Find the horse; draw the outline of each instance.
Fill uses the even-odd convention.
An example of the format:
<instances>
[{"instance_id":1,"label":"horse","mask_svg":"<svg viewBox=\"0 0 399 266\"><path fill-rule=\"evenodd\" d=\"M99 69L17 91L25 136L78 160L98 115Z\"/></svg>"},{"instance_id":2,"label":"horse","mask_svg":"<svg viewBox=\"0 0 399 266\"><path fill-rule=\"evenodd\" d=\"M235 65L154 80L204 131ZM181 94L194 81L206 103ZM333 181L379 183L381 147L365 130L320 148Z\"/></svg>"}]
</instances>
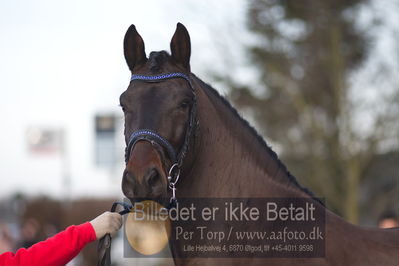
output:
<instances>
[{"instance_id":1,"label":"horse","mask_svg":"<svg viewBox=\"0 0 399 266\"><path fill-rule=\"evenodd\" d=\"M190 69L191 46L189 33L183 24L179 23L170 43L171 54L165 51L151 52L147 59L144 42L134 25L129 26L124 39L124 55L132 77L127 89L120 95L120 102L124 115L124 133L126 144L126 166L122 178L122 192L133 203L137 198L156 199L181 197L216 198L249 197L304 198L314 199L313 194L307 189L301 186L263 139L217 91L193 74ZM177 265L399 265L399 230L388 230L368 228L350 224L326 208L325 213L325 256L317 258L174 258ZM173 246L172 251L181 247Z\"/></svg>"}]
</instances>

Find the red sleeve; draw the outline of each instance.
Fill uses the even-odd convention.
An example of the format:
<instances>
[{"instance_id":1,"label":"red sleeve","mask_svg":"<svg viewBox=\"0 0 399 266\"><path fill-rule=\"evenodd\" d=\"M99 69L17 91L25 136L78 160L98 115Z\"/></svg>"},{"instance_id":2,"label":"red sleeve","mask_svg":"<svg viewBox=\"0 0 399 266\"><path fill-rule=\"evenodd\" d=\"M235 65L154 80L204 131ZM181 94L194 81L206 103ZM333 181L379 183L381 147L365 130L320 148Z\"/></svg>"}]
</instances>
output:
<instances>
[{"instance_id":1,"label":"red sleeve","mask_svg":"<svg viewBox=\"0 0 399 266\"><path fill-rule=\"evenodd\" d=\"M35 265L58 266L66 264L78 254L85 245L97 239L91 223L87 222L78 226L72 225L65 230L44 241L37 243L29 248L28 249L22 248L18 250L14 255L12 252L7 252L0 255L0 266L4 266L19 265L23 266L28 265Z\"/></svg>"}]
</instances>

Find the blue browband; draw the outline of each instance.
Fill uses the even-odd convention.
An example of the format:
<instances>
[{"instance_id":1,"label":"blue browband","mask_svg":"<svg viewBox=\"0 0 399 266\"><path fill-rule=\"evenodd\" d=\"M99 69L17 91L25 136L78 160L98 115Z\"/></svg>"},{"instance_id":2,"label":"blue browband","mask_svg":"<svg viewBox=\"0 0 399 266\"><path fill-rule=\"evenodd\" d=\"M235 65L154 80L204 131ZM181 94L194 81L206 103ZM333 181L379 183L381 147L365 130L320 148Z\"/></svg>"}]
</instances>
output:
<instances>
[{"instance_id":1,"label":"blue browband","mask_svg":"<svg viewBox=\"0 0 399 266\"><path fill-rule=\"evenodd\" d=\"M127 163L129 160L131 151L134 145L140 140L144 140L157 143L165 149L172 163L176 163L181 164L187 150L189 138L190 138L195 118L195 107L194 105L191 111L188 125L188 129L186 133L184 144L181 150L178 154L168 140L167 140L154 131L149 129L140 129L132 133L129 139L125 154L125 162ZM191 89L193 90L193 87L189 78L186 74L178 72L171 73L156 75L141 75L133 74L131 77L131 81L138 80L148 82L159 82L163 81L167 79L176 78L181 78L186 80L189 84Z\"/></svg>"},{"instance_id":2,"label":"blue browband","mask_svg":"<svg viewBox=\"0 0 399 266\"><path fill-rule=\"evenodd\" d=\"M163 74L157 75L150 75L152 76L146 75L141 75L133 74L131 77L131 81L136 80L149 81L147 82L156 81L161 81L166 79L175 78L182 78L186 80L190 83L192 83L191 82L187 75L183 73L178 72L174 72L172 73Z\"/></svg>"}]
</instances>

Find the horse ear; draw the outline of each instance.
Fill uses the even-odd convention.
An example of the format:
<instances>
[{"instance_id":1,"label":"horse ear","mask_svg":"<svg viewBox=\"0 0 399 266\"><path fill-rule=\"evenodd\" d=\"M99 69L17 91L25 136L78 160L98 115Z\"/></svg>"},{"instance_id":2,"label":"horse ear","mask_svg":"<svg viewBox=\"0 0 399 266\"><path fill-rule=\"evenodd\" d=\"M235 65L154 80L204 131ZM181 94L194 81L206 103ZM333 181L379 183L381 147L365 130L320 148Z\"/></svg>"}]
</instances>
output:
<instances>
[{"instance_id":1,"label":"horse ear","mask_svg":"<svg viewBox=\"0 0 399 266\"><path fill-rule=\"evenodd\" d=\"M126 61L130 70L133 71L133 68L136 66L142 65L146 63L147 59L145 52L145 50L144 43L142 38L138 33L134 25L131 25L127 31L124 38L124 53Z\"/></svg>"},{"instance_id":2,"label":"horse ear","mask_svg":"<svg viewBox=\"0 0 399 266\"><path fill-rule=\"evenodd\" d=\"M178 22L176 30L172 38L170 46L171 46L171 50L172 58L175 62L181 65L189 71L190 71L190 58L191 50L190 37L188 32L184 25Z\"/></svg>"}]
</instances>

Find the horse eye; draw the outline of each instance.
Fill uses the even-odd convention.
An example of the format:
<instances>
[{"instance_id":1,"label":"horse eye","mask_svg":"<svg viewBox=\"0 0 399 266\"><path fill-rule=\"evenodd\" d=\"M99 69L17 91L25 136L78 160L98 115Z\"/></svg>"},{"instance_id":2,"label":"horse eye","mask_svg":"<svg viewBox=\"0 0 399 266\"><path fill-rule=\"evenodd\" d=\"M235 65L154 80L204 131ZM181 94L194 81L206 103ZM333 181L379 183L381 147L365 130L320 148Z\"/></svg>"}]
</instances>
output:
<instances>
[{"instance_id":1,"label":"horse eye","mask_svg":"<svg viewBox=\"0 0 399 266\"><path fill-rule=\"evenodd\" d=\"M125 107L121 105L121 108L124 113L126 111Z\"/></svg>"},{"instance_id":2,"label":"horse eye","mask_svg":"<svg viewBox=\"0 0 399 266\"><path fill-rule=\"evenodd\" d=\"M188 106L189 108L189 104L190 104L188 100L183 100L185 101L181 102L179 107L183 109L187 108Z\"/></svg>"}]
</instances>

